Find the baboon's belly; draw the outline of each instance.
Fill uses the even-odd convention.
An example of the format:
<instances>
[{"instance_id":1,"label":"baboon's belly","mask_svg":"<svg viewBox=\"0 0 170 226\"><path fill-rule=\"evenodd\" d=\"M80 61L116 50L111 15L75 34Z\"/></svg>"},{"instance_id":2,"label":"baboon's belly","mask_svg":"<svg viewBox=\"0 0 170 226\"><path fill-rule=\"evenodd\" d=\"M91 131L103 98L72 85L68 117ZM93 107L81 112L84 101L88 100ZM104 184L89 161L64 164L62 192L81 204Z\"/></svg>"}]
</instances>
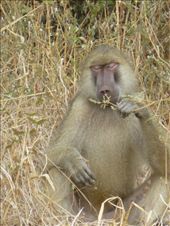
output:
<instances>
[{"instance_id":1,"label":"baboon's belly","mask_svg":"<svg viewBox=\"0 0 170 226\"><path fill-rule=\"evenodd\" d=\"M97 149L93 149L92 148L93 152L87 152L87 159L90 167L96 178L96 183L94 187L94 192L101 193L105 196L115 196L119 195L121 196L125 195L127 188L127 183L129 179L128 176L128 169L127 160L128 156L123 152L124 147L120 144L121 147L114 148L114 147L107 148L100 146L99 145ZM116 154L116 158L115 160L115 156Z\"/></svg>"},{"instance_id":2,"label":"baboon's belly","mask_svg":"<svg viewBox=\"0 0 170 226\"><path fill-rule=\"evenodd\" d=\"M106 129L101 127L101 128L96 130L96 127L94 127L94 131L91 133L95 135L87 139L88 143L85 143L84 157L88 160L89 165L94 174L96 178L96 183L93 187L84 189L84 192L87 196L92 202L98 200L99 202L103 201L107 198L112 196L116 196L125 197L127 193L131 192L133 188L133 178L129 178L131 169L131 160L134 156L133 150L131 148L130 137L128 129L125 124L122 123L121 128L119 124L117 124L113 127L107 126L105 121ZM93 125L91 125L91 130L93 129Z\"/></svg>"}]
</instances>

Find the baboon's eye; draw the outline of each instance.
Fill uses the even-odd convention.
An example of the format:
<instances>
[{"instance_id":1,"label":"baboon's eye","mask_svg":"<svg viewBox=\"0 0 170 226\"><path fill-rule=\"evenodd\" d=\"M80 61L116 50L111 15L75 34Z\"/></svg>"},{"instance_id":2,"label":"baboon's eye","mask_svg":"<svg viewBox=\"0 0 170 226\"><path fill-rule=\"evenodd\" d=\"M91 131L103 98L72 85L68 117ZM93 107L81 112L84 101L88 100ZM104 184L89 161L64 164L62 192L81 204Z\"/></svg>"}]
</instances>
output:
<instances>
[{"instance_id":1,"label":"baboon's eye","mask_svg":"<svg viewBox=\"0 0 170 226\"><path fill-rule=\"evenodd\" d=\"M114 70L118 67L118 63L113 62L111 63L106 65L106 68L110 70Z\"/></svg>"},{"instance_id":2,"label":"baboon's eye","mask_svg":"<svg viewBox=\"0 0 170 226\"><path fill-rule=\"evenodd\" d=\"M92 71L97 72L98 72L104 67L101 65L95 65L90 67Z\"/></svg>"}]
</instances>

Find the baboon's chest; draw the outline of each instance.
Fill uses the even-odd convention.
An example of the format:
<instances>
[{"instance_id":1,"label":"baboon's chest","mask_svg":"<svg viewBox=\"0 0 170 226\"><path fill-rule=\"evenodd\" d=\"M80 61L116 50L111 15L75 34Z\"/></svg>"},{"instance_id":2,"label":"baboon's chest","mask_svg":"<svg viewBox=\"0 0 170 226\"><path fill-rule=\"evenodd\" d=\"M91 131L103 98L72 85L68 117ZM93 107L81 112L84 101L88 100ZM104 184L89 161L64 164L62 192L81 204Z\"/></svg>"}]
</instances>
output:
<instances>
[{"instance_id":1,"label":"baboon's chest","mask_svg":"<svg viewBox=\"0 0 170 226\"><path fill-rule=\"evenodd\" d=\"M131 135L129 129L128 124L126 119L122 119L119 114L115 114L113 118L113 113L107 112L109 114L100 114L96 115L89 120L89 124L87 125L86 132L87 136L84 139L84 143L83 147L85 147L88 156L92 158L98 158L95 156L103 157L103 161L105 159L111 158L113 162L114 160L116 155L117 159L121 158L125 155L127 154L127 150L130 146Z\"/></svg>"},{"instance_id":2,"label":"baboon's chest","mask_svg":"<svg viewBox=\"0 0 170 226\"><path fill-rule=\"evenodd\" d=\"M90 167L96 176L97 181L97 185L102 193L106 193L106 195L120 195L124 194L127 190L127 184L131 184L127 181L130 180L128 172L131 170L131 160L134 156L134 152L131 146L131 137L136 125L129 127L130 123L125 119L117 117L117 120L112 121L112 117L108 114L108 118L103 118L103 121L97 121L97 119L91 120L90 127L88 127L89 130L88 135L84 141L84 148L83 153L84 157L88 160ZM93 133L93 136L89 135ZM123 178L120 180L117 178ZM127 120L131 120L130 118Z\"/></svg>"}]
</instances>

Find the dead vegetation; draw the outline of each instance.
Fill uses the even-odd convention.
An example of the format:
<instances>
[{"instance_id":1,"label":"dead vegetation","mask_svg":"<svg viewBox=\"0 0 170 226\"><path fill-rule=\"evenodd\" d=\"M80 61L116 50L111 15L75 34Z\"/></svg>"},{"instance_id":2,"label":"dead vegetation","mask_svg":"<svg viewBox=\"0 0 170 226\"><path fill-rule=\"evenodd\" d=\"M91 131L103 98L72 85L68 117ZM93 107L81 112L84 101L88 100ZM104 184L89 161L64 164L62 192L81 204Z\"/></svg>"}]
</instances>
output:
<instances>
[{"instance_id":1,"label":"dead vegetation","mask_svg":"<svg viewBox=\"0 0 170 226\"><path fill-rule=\"evenodd\" d=\"M64 1L27 0L17 1L3 0L0 5L1 37L1 179L1 225L8 225L87 225L80 222L80 216L71 216L60 208L56 211L51 202L45 196L43 189L43 183L44 179L52 183L45 172L45 166L42 160L47 158L44 151L48 144L53 128L59 124L67 108L69 101L76 91L76 87L79 76L78 71L81 60L93 46L103 43L111 44L127 51L131 56L142 90L145 95L145 100L153 112L154 116L166 132L166 136L162 138L167 141L170 130L170 115L169 111L170 101L170 91L169 38L169 4L167 0L147 1L84 1L80 3L68 0ZM102 225L101 214L97 224L89 223L88 225ZM109 225L118 225L113 219ZM126 225L126 222L122 220L121 225Z\"/></svg>"}]
</instances>

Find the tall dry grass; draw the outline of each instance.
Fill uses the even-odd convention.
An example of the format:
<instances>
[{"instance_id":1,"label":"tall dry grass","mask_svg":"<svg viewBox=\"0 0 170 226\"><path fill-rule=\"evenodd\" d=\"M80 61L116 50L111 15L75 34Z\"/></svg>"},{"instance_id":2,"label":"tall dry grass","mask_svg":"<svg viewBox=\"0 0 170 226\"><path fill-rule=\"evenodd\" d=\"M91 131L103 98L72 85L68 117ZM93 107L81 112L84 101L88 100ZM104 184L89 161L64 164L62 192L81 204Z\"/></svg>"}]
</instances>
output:
<instances>
[{"instance_id":1,"label":"tall dry grass","mask_svg":"<svg viewBox=\"0 0 170 226\"><path fill-rule=\"evenodd\" d=\"M43 181L48 179L44 170L45 149L48 144L52 131L60 122L67 109L68 103L76 91L77 81L79 77L79 65L85 55L92 47L101 43L108 43L123 49L131 55L140 84L145 94L145 99L149 104L154 116L167 133L167 137L170 130L170 115L169 111L170 97L169 32L169 2L164 0L151 1L79 1L52 1L2 0L0 5L1 37L1 225L9 225L80 225L79 218L69 217L62 209L60 213L56 212L52 204L45 196L43 189ZM117 225L113 220L112 225Z\"/></svg>"}]
</instances>

